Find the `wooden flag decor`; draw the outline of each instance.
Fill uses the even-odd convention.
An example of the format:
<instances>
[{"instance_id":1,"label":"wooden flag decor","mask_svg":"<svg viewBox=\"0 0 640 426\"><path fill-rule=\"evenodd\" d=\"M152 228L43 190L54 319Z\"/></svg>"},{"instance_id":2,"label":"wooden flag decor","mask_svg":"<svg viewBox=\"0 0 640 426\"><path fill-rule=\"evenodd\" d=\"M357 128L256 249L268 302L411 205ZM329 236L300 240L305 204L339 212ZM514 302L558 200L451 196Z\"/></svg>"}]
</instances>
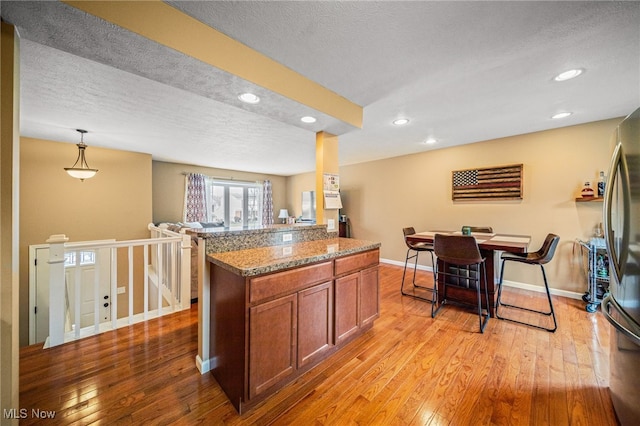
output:
<instances>
[{"instance_id":1,"label":"wooden flag decor","mask_svg":"<svg viewBox=\"0 0 640 426\"><path fill-rule=\"evenodd\" d=\"M452 198L454 201L477 200L505 200L522 199L522 178L523 164L498 167L483 168L455 171L452 172Z\"/></svg>"}]
</instances>

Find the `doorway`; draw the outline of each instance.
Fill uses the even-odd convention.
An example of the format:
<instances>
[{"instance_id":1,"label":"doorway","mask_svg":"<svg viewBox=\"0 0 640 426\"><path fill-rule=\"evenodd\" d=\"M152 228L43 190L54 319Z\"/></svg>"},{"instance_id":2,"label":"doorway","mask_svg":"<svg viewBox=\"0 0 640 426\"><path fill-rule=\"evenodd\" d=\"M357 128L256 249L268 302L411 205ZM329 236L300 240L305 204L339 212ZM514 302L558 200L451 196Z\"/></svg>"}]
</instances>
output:
<instances>
[{"instance_id":1,"label":"doorway","mask_svg":"<svg viewBox=\"0 0 640 426\"><path fill-rule=\"evenodd\" d=\"M70 251L65 253L65 332L72 331L75 323L76 308L76 291L80 290L80 328L89 327L95 325L96 299L96 277L98 281L98 323L111 321L111 300L113 296L110 291L111 275L111 252L109 248L93 250ZM49 246L45 244L30 246L29 251L29 287L30 311L29 344L45 342L49 334Z\"/></svg>"}]
</instances>

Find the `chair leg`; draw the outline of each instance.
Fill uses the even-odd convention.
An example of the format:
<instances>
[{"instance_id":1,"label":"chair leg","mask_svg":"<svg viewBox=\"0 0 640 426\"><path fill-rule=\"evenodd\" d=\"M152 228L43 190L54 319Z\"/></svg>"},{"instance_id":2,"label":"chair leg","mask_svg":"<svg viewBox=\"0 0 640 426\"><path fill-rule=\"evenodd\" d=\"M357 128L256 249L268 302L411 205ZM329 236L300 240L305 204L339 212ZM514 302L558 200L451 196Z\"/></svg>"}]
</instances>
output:
<instances>
[{"instance_id":1,"label":"chair leg","mask_svg":"<svg viewBox=\"0 0 640 426\"><path fill-rule=\"evenodd\" d=\"M500 277L498 288L498 294L496 308L496 317L500 319L552 332L557 331L557 322L550 292L544 266L540 263L547 298L549 305L549 311L534 310L526 307L503 303L502 299L503 281L505 260L502 261ZM500 306L517 309L551 317L553 321L553 327L549 328L513 319L499 316L499 310Z\"/></svg>"},{"instance_id":2,"label":"chair leg","mask_svg":"<svg viewBox=\"0 0 640 426\"><path fill-rule=\"evenodd\" d=\"M435 262L433 252L430 252L432 261L433 283L431 306L431 317L434 318L435 316L434 308L435 308L437 301L438 292L437 271L437 262Z\"/></svg>"},{"instance_id":3,"label":"chair leg","mask_svg":"<svg viewBox=\"0 0 640 426\"><path fill-rule=\"evenodd\" d=\"M479 264L478 267L479 268L478 273L483 273L485 285L484 291L485 295L485 301L487 309L486 308L487 313L483 321L481 296L482 278L481 276L478 277L477 288L478 308L479 322L480 332L483 333L486 326L490 317L489 303L488 292L486 282L486 269L483 264Z\"/></svg>"},{"instance_id":4,"label":"chair leg","mask_svg":"<svg viewBox=\"0 0 640 426\"><path fill-rule=\"evenodd\" d=\"M401 286L401 295L411 297L418 299L427 301L434 304L436 300L437 290L437 284L435 280L435 270L434 273L434 287L432 288L417 284L415 280L416 279L418 256L420 252L416 251L415 254L410 256L411 249L408 249L406 256ZM405 282L408 263L409 259L415 259L414 263L413 274L411 283L414 288L413 294L405 291ZM415 288L421 289L433 293L431 298L420 296L415 294ZM434 258L432 252L429 252L431 256L433 264ZM432 318L433 316L433 305L432 307Z\"/></svg>"},{"instance_id":5,"label":"chair leg","mask_svg":"<svg viewBox=\"0 0 640 426\"><path fill-rule=\"evenodd\" d=\"M417 260L418 252L417 252L412 256L410 256L411 249L408 249L406 255L404 268L401 286L401 294L404 295L410 296L411 295L405 293L404 290L404 285L406 274L407 267L409 259L416 257L416 262L417 264ZM414 280L415 282L415 277Z\"/></svg>"}]
</instances>

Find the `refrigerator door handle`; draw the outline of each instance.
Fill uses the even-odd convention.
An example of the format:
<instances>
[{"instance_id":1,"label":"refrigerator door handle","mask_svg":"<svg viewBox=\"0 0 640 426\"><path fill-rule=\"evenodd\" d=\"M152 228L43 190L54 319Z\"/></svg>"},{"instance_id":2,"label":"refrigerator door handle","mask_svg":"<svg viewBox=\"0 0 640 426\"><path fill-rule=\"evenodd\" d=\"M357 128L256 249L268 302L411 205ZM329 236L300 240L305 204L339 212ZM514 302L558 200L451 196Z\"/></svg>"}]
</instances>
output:
<instances>
[{"instance_id":1,"label":"refrigerator door handle","mask_svg":"<svg viewBox=\"0 0 640 426\"><path fill-rule=\"evenodd\" d=\"M620 315L625 321L628 324L635 328L633 319L622 309L610 293L602 300L602 311L606 318L614 328L623 334L637 345L640 345L640 331L636 330L636 333L618 322L611 314L609 307L613 306Z\"/></svg>"},{"instance_id":2,"label":"refrigerator door handle","mask_svg":"<svg viewBox=\"0 0 640 426\"><path fill-rule=\"evenodd\" d=\"M622 145L618 143L615 148L612 158L609 171L609 181L605 188L605 193L603 211L605 238L607 249L610 254L610 263L613 267L613 272L618 283L621 282L628 256L629 235L630 223L630 190L628 168ZM620 253L616 252L615 237L611 227L612 223L613 197L616 180L619 180L623 201L622 210L623 224L623 229L619 230L622 235L622 239L620 247Z\"/></svg>"}]
</instances>

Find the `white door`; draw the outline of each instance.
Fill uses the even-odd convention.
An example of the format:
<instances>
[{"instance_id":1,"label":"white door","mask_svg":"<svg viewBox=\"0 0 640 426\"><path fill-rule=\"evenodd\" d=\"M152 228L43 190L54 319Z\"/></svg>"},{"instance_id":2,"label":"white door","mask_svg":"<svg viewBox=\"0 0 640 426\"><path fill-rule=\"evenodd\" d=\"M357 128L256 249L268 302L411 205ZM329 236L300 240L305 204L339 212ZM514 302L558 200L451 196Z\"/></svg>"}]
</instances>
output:
<instances>
[{"instance_id":1,"label":"white door","mask_svg":"<svg viewBox=\"0 0 640 426\"><path fill-rule=\"evenodd\" d=\"M80 327L84 328L95 324L96 271L98 271L98 323L110 321L110 306L111 302L110 287L109 249L102 249L95 251L80 252L80 259L75 259L75 265L70 260L65 268L66 288L68 298L69 316L69 324L75 324L76 289L80 287ZM80 281L79 285L75 282L79 271Z\"/></svg>"},{"instance_id":2,"label":"white door","mask_svg":"<svg viewBox=\"0 0 640 426\"><path fill-rule=\"evenodd\" d=\"M49 334L49 262L49 249L48 248L36 248L35 253L35 257L31 263L33 266L35 262L35 269L34 286L30 289L35 296L31 299L36 301L31 308L31 312L35 321L33 321L35 338L30 340L30 344L44 342Z\"/></svg>"},{"instance_id":3,"label":"white door","mask_svg":"<svg viewBox=\"0 0 640 426\"><path fill-rule=\"evenodd\" d=\"M80 287L80 328L95 325L95 292L96 264L98 273L98 306L99 322L110 321L110 307L111 303L110 284L110 249L100 249L93 251L80 251L78 257L76 252L65 253L65 297L67 308L65 319L65 331L71 331L72 326L75 322L75 290ZM31 296L31 308L33 329L30 334L30 344L44 342L49 334L49 250L47 246L34 248L34 258L31 264L35 266L33 276L33 284L30 290L35 297ZM76 283L76 269L79 269L80 277L80 282L77 288Z\"/></svg>"}]
</instances>

